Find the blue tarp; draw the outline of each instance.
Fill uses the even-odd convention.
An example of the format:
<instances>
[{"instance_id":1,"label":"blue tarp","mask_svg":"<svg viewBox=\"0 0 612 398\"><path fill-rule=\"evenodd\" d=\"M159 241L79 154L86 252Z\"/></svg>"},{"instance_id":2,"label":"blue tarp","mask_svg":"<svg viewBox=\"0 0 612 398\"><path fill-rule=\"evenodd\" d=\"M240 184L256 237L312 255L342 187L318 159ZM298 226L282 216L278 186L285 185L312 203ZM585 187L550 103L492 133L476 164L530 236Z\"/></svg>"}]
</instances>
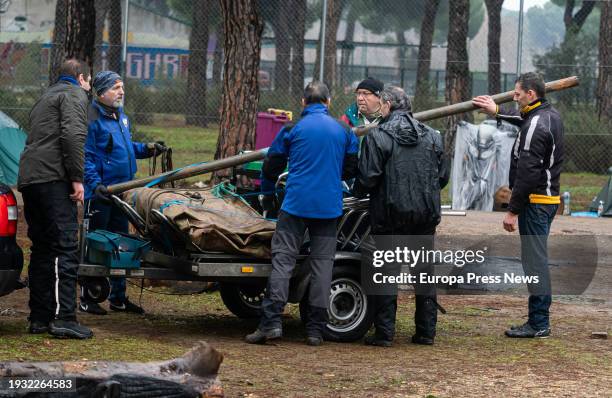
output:
<instances>
[{"instance_id":1,"label":"blue tarp","mask_svg":"<svg viewBox=\"0 0 612 398\"><path fill-rule=\"evenodd\" d=\"M25 146L27 135L10 117L0 111L0 182L9 185L15 185L17 181L20 155Z\"/></svg>"}]
</instances>

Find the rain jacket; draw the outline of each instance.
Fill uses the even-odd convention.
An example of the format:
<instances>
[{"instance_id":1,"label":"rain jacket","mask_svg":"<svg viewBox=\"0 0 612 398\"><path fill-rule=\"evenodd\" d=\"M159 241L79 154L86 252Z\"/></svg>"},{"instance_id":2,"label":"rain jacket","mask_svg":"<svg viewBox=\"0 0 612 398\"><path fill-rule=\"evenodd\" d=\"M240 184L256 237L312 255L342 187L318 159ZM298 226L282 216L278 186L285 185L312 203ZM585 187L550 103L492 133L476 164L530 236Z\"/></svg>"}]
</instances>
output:
<instances>
[{"instance_id":1,"label":"rain jacket","mask_svg":"<svg viewBox=\"0 0 612 398\"><path fill-rule=\"evenodd\" d=\"M137 170L136 159L149 158L149 152L145 144L132 142L130 131L131 126L128 118L123 112L122 108L118 108L116 113L110 112L94 100L89 106L88 117L89 121L85 151L85 199L93 199L95 189L100 183L106 186L132 180Z\"/></svg>"},{"instance_id":2,"label":"rain jacket","mask_svg":"<svg viewBox=\"0 0 612 398\"><path fill-rule=\"evenodd\" d=\"M289 162L285 197L281 209L294 216L309 218L329 219L339 217L342 213L343 190L341 180L354 177L357 162L358 142L354 133L346 126L329 116L327 107L322 104L311 104L304 109L301 120L292 127L287 125L279 132L268 150L262 169L262 192L274 191L274 183Z\"/></svg>"},{"instance_id":3,"label":"rain jacket","mask_svg":"<svg viewBox=\"0 0 612 398\"><path fill-rule=\"evenodd\" d=\"M56 181L77 182L83 182L83 147L87 131L87 94L78 84L74 78L61 77L58 82L50 87L35 104L30 113L30 132L27 139L25 148L21 155L19 168L18 183L19 190L29 185Z\"/></svg>"},{"instance_id":4,"label":"rain jacket","mask_svg":"<svg viewBox=\"0 0 612 398\"><path fill-rule=\"evenodd\" d=\"M370 193L370 214L373 233L386 233L426 224L438 225L441 215L440 190L447 184L449 177L449 167L443 153L443 142L440 133L414 119L407 111L396 110L376 128L367 135L362 144L359 162L359 174L353 190L357 197Z\"/></svg>"}]
</instances>

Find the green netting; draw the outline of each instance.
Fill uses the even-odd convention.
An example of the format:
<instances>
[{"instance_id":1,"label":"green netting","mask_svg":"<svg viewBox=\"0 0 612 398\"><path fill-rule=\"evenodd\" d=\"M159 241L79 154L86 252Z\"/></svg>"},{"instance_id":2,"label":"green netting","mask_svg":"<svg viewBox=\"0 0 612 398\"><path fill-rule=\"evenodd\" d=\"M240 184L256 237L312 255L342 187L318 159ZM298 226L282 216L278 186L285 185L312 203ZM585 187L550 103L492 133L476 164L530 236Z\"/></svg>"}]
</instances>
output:
<instances>
[{"instance_id":1,"label":"green netting","mask_svg":"<svg viewBox=\"0 0 612 398\"><path fill-rule=\"evenodd\" d=\"M0 126L0 182L10 185L15 185L17 182L20 155L24 148L27 136L23 130L15 127L10 127Z\"/></svg>"}]
</instances>

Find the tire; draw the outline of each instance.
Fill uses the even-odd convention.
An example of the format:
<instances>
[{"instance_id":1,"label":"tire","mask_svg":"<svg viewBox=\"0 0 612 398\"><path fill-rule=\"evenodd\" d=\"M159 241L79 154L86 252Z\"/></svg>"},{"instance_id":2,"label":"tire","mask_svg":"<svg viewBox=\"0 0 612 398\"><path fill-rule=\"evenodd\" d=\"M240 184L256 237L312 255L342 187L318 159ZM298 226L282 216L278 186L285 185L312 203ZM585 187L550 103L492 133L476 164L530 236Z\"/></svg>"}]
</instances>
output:
<instances>
[{"instance_id":1,"label":"tire","mask_svg":"<svg viewBox=\"0 0 612 398\"><path fill-rule=\"evenodd\" d=\"M265 291L266 290L264 285L242 285L226 283L221 283L219 288L221 298L226 307L235 315L240 318L246 319L253 318L258 318L261 314L261 302L263 299Z\"/></svg>"},{"instance_id":2,"label":"tire","mask_svg":"<svg viewBox=\"0 0 612 398\"><path fill-rule=\"evenodd\" d=\"M323 332L325 340L341 342L352 342L361 339L369 330L373 322L374 312L373 307L369 305L368 297L360 281L359 268L347 266L335 266L333 274L330 292L330 305L328 309L329 322ZM308 305L308 291L300 302L300 316L304 325L307 321Z\"/></svg>"},{"instance_id":3,"label":"tire","mask_svg":"<svg viewBox=\"0 0 612 398\"><path fill-rule=\"evenodd\" d=\"M110 294L110 284L108 279L104 277L89 277L80 282L80 283L84 291L84 297L88 302L102 303L107 300Z\"/></svg>"}]
</instances>

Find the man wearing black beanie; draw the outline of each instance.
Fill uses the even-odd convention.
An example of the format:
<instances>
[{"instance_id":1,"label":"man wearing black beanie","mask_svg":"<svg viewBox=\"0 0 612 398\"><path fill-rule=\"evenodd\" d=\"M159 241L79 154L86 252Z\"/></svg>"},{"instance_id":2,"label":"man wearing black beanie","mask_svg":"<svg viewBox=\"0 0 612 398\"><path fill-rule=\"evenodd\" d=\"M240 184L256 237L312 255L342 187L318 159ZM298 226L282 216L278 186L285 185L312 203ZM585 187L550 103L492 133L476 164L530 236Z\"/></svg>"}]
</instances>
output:
<instances>
[{"instance_id":1,"label":"man wearing black beanie","mask_svg":"<svg viewBox=\"0 0 612 398\"><path fill-rule=\"evenodd\" d=\"M369 77L359 83L355 91L356 97L356 102L349 106L341 117L342 121L353 127L363 126L380 120L380 94L384 88L384 83L372 77Z\"/></svg>"}]
</instances>

